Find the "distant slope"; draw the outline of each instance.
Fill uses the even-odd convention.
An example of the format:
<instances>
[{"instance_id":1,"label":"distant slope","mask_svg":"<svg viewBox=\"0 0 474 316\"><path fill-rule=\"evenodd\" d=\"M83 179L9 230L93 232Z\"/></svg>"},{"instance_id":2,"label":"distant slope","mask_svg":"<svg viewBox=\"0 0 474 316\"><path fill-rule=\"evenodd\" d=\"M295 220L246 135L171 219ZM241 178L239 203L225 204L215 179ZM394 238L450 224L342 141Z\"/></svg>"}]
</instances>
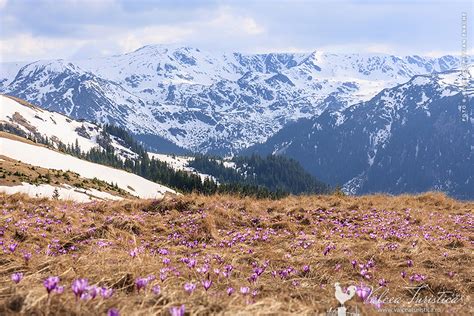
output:
<instances>
[{"instance_id":1,"label":"distant slope","mask_svg":"<svg viewBox=\"0 0 474 316\"><path fill-rule=\"evenodd\" d=\"M405 192L421 192L429 190L441 190L459 198L474 198L474 80L472 75L465 81L460 72L448 72L429 76L416 76L408 82L391 89L385 89L369 101L357 104L339 113L326 112L317 118L299 122L282 130L263 144L251 148L248 152L282 154L296 159L308 170L322 180L334 185L343 185L347 192L359 194L373 192L387 192L395 194Z\"/></svg>"},{"instance_id":2,"label":"distant slope","mask_svg":"<svg viewBox=\"0 0 474 316\"><path fill-rule=\"evenodd\" d=\"M132 173L93 163L40 146L3 137L0 137L0 154L32 165L50 169L61 170L65 171L69 170L77 173L83 177L91 179L96 178L104 181L113 183L130 194L142 198L155 198L162 197L166 192L175 193L175 191L154 182L145 179Z\"/></svg>"},{"instance_id":3,"label":"distant slope","mask_svg":"<svg viewBox=\"0 0 474 316\"><path fill-rule=\"evenodd\" d=\"M84 121L77 121L59 113L48 111L33 105L21 99L15 98L10 96L0 95L0 125L3 129L12 128L19 130L37 137L47 137L56 148L60 142L66 145L78 145L84 151L88 151L96 146L104 149L104 144L100 139L105 130L98 125ZM129 149L123 146L121 140L112 136L110 146L113 147L116 154L124 158L136 157L136 153Z\"/></svg>"},{"instance_id":4,"label":"distant slope","mask_svg":"<svg viewBox=\"0 0 474 316\"><path fill-rule=\"evenodd\" d=\"M199 155L192 159L188 162L189 166L199 171L211 175L220 182L225 183L243 183L250 185L265 187L274 192L279 191L294 194L320 194L329 192L329 186L318 180L301 167L301 165L295 160L277 156L270 156L262 157L255 155L249 157L241 156L235 157L228 161L223 161L212 157Z\"/></svg>"},{"instance_id":5,"label":"distant slope","mask_svg":"<svg viewBox=\"0 0 474 316\"><path fill-rule=\"evenodd\" d=\"M194 157L190 156L183 156L164 154L153 153L149 152L148 154L151 160L152 159L158 160L167 164L175 170L179 171L183 171L199 175L203 182L206 178L215 180L215 178L211 175L197 171L196 169L191 166L193 161L194 161Z\"/></svg>"}]
</instances>

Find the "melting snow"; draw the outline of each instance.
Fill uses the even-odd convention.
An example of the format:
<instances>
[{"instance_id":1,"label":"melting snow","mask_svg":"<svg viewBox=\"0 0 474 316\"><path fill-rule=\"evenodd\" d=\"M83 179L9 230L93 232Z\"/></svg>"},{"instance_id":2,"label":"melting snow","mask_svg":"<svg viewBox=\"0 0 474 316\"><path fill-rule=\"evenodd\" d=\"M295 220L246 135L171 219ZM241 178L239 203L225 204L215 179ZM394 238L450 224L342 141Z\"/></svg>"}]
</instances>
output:
<instances>
[{"instance_id":1,"label":"melting snow","mask_svg":"<svg viewBox=\"0 0 474 316\"><path fill-rule=\"evenodd\" d=\"M215 181L216 179L210 175L197 172L194 168L190 167L188 163L194 159L191 157L183 156L169 155L165 154L151 153L149 152L148 154L150 158L154 158L155 159L166 163L175 170L180 170L185 171L199 175L202 181L207 178L211 179Z\"/></svg>"},{"instance_id":2,"label":"melting snow","mask_svg":"<svg viewBox=\"0 0 474 316\"><path fill-rule=\"evenodd\" d=\"M22 183L21 185L13 186L0 186L0 192L3 192L7 194L24 193L31 197L48 198L53 198L56 189L60 200L72 200L78 202L88 202L96 200L120 200L123 198L108 193L99 191L95 189L83 189L77 188L67 185L63 185L58 187L47 184L35 185L27 183Z\"/></svg>"},{"instance_id":3,"label":"melting snow","mask_svg":"<svg viewBox=\"0 0 474 316\"><path fill-rule=\"evenodd\" d=\"M121 170L90 162L54 151L42 146L38 146L0 137L0 154L32 165L50 169L62 170L66 171L69 170L77 173L83 177L92 179L93 178L116 184L121 188L133 195L142 198L161 198L165 192L177 193L175 191L167 187L153 182L131 173Z\"/></svg>"}]
</instances>

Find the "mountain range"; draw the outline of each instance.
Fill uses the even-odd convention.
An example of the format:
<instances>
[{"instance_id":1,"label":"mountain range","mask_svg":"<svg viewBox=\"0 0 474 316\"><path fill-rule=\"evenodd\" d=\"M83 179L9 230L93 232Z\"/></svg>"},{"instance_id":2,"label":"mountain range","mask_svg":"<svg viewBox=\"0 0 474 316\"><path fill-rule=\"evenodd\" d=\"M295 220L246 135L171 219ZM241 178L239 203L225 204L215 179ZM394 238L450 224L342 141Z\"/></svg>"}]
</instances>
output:
<instances>
[{"instance_id":1,"label":"mountain range","mask_svg":"<svg viewBox=\"0 0 474 316\"><path fill-rule=\"evenodd\" d=\"M431 58L416 56L399 57L390 55L333 54L316 51L307 54L297 53L244 54L240 53L218 54L188 47L153 45L144 47L128 54L94 59L68 61L64 60L39 61L27 64L15 63L0 64L0 92L21 98L50 110L56 111L77 119L85 119L92 122L109 123L125 127L150 146L175 153L180 147L195 152L225 155L233 155L254 144L263 142L288 124L302 118L309 118L320 115L325 109L339 110L361 101L369 100L384 88L391 87L408 81L415 75L451 70L459 66L459 58L454 56Z\"/></svg>"},{"instance_id":2,"label":"mountain range","mask_svg":"<svg viewBox=\"0 0 474 316\"><path fill-rule=\"evenodd\" d=\"M0 92L21 98L52 111L56 111L77 119L117 125L130 131L150 148L163 153L181 153L192 152L226 156L245 155L251 153L284 155L295 159L317 178L334 186L339 185L348 193L390 192L394 193L442 190L461 198L474 198L474 172L472 167L474 146L472 101L473 73L459 73L460 58L456 56L433 58L414 55L401 57L381 54L333 54L324 52L251 54L233 53L211 53L188 47L149 45L127 54L83 60L53 60L28 63L0 63Z\"/></svg>"},{"instance_id":3,"label":"mountain range","mask_svg":"<svg viewBox=\"0 0 474 316\"><path fill-rule=\"evenodd\" d=\"M263 154L273 153L295 158L309 171L323 181L333 185L342 185L345 192L356 194L379 192L401 193L408 192L421 192L435 189L449 193L460 198L472 198L474 194L474 103L474 81L472 77L466 82L463 74L457 70L433 75L422 75L416 76L406 83L382 91L369 101L359 103L338 112L327 111L318 117L300 121L284 128L264 143L249 148L247 152Z\"/></svg>"}]
</instances>

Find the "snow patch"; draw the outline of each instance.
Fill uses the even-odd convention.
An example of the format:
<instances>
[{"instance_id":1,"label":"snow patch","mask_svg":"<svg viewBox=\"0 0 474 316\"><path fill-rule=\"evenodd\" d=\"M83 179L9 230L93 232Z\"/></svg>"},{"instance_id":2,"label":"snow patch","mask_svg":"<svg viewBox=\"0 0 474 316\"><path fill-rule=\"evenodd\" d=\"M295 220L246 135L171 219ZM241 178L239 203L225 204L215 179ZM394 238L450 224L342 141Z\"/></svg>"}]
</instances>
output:
<instances>
[{"instance_id":1,"label":"snow patch","mask_svg":"<svg viewBox=\"0 0 474 316\"><path fill-rule=\"evenodd\" d=\"M106 192L102 192L92 188L90 189L82 189L73 187L68 185L54 186L47 184L35 185L27 183L22 183L21 185L13 186L0 186L0 192L3 192L7 194L24 193L31 197L46 198L53 198L57 191L58 199L65 200L70 200L78 202L89 202L97 200L121 200L124 198L113 195Z\"/></svg>"},{"instance_id":2,"label":"snow patch","mask_svg":"<svg viewBox=\"0 0 474 316\"><path fill-rule=\"evenodd\" d=\"M116 183L119 187L133 195L142 198L161 198L166 192L175 193L175 191L167 187L153 182L134 174L129 173L125 171L90 162L71 156L63 154L47 148L5 138L0 137L0 154L4 155L10 158L17 160L36 166L51 169L76 172L81 176L87 178L96 178L111 183Z\"/></svg>"}]
</instances>

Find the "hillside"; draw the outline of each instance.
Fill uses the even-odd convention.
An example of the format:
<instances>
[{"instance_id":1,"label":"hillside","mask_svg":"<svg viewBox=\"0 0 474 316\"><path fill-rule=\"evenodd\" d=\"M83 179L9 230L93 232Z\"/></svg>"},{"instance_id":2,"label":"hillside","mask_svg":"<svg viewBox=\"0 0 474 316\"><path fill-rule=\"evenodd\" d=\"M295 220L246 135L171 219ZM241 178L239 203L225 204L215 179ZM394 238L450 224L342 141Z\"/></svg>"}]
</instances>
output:
<instances>
[{"instance_id":1,"label":"hillside","mask_svg":"<svg viewBox=\"0 0 474 316\"><path fill-rule=\"evenodd\" d=\"M9 137L8 135L2 134L0 138L1 149L0 154L12 159L35 166L53 170L72 171L87 179L97 179L105 182L114 184L132 196L144 198L153 198L160 197L167 192L174 193L176 192L166 187L125 171L90 162L68 155L59 152L46 147L31 143L26 142L16 138Z\"/></svg>"},{"instance_id":2,"label":"hillside","mask_svg":"<svg viewBox=\"0 0 474 316\"><path fill-rule=\"evenodd\" d=\"M56 199L71 200L81 202L87 202L95 200L118 200L124 198L132 198L134 197L122 189L115 184L103 181L96 178L91 179L83 178L77 173L69 171L55 170L30 165L0 154L0 191L8 194L21 193L25 193L32 197L43 197ZM8 137L15 140L14 135L10 135L0 132L1 137ZM19 138L15 138L19 141L26 141ZM0 137L0 146L3 140Z\"/></svg>"},{"instance_id":3,"label":"hillside","mask_svg":"<svg viewBox=\"0 0 474 316\"><path fill-rule=\"evenodd\" d=\"M40 139L46 138L50 141L51 145L57 148L61 145L71 145L80 147L82 151L87 151L98 147L104 150L106 146L111 146L115 154L119 156L123 159L130 158L134 158L138 155L130 149L123 146L124 141L117 137L111 137L109 142L105 141L104 137L105 131L103 127L83 120L74 120L67 116L58 113L45 110L21 99L5 95L0 95L0 123L1 129L11 133L19 134Z\"/></svg>"},{"instance_id":4,"label":"hillside","mask_svg":"<svg viewBox=\"0 0 474 316\"><path fill-rule=\"evenodd\" d=\"M277 201L246 199L224 196L207 197L196 195L168 197L161 200L144 200L74 204L57 201L32 199L18 195L0 195L0 204L3 212L1 234L3 249L0 270L0 314L100 315L114 309L122 315L174 315L172 309L182 307L189 315L228 314L258 314L262 312L281 315L297 314L304 315L324 314L340 306L334 295L338 282L342 288L357 286L357 293L345 305L349 311L357 310L364 315L379 315L387 309L402 308L436 310L439 315L469 315L473 308L473 255L471 249L474 204L458 202L438 193L428 193L423 195L390 197L381 195L354 197L320 196L292 197ZM417 300L438 297L443 290L451 303L409 303L417 292ZM389 294L382 299L381 293L386 290ZM394 304L388 297L399 300Z\"/></svg>"}]
</instances>

